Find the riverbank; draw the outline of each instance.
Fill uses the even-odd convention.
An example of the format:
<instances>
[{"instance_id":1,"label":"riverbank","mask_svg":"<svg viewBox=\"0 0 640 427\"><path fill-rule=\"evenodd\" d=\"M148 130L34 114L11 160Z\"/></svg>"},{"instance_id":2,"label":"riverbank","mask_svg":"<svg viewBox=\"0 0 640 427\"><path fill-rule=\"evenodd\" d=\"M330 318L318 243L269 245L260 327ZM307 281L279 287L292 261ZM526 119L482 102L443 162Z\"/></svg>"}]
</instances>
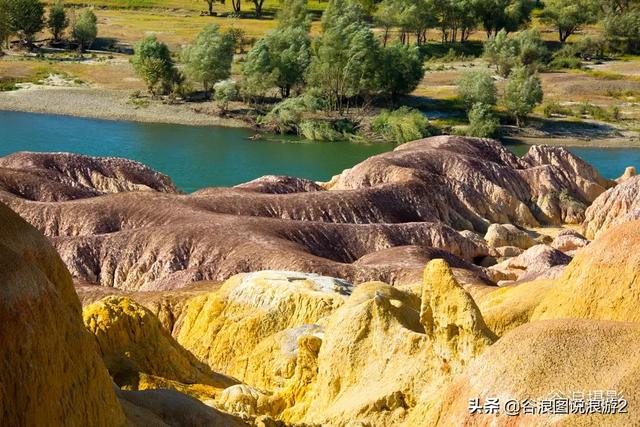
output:
<instances>
[{"instance_id":1,"label":"riverbank","mask_svg":"<svg viewBox=\"0 0 640 427\"><path fill-rule=\"evenodd\" d=\"M74 85L28 84L15 91L0 92L0 110L22 112L51 114L117 121L122 121L234 128L255 129L253 121L237 119L243 110L243 105L239 102L234 112L235 116L220 117L218 108L214 102L185 102L169 103L158 100L131 97L137 90L104 88L84 84ZM629 131L599 123L552 121L545 119L533 119L538 124L522 129L517 129L511 126L505 127L506 135L502 140L507 143L517 143L531 145L550 145L574 147L613 148L640 148L640 138L637 132Z\"/></svg>"},{"instance_id":2,"label":"riverbank","mask_svg":"<svg viewBox=\"0 0 640 427\"><path fill-rule=\"evenodd\" d=\"M214 104L210 102L171 104L155 101L148 102L144 100L137 102L130 96L134 91L126 90L115 90L85 86L69 87L63 87L40 85L31 85L27 87L12 91L0 92L0 110L11 111L52 114L108 120L189 125L194 126L209 126L239 128L251 128L250 124L239 119L220 117Z\"/></svg>"}]
</instances>

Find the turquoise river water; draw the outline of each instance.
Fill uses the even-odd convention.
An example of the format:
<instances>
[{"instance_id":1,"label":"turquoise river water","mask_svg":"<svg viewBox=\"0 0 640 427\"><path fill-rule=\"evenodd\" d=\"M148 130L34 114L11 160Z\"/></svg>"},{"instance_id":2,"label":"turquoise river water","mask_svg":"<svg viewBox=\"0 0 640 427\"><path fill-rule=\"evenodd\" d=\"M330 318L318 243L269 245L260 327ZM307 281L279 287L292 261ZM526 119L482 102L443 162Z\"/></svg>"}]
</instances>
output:
<instances>
[{"instance_id":1,"label":"turquoise river water","mask_svg":"<svg viewBox=\"0 0 640 427\"><path fill-rule=\"evenodd\" d=\"M368 145L344 142L334 143L318 143L273 137L265 141L254 142L248 139L252 131L239 129L109 121L61 116L0 111L0 157L17 151L68 152L97 156L114 156L137 160L171 177L181 190L189 192L209 186L231 186L268 174L297 176L315 180L326 180L345 169L373 155L393 149L393 145L381 144ZM605 177L614 178L620 175L626 166L640 167L640 149L630 148L611 149L603 148L570 148L573 152L597 167ZM527 147L509 146L517 154L522 154Z\"/></svg>"}]
</instances>

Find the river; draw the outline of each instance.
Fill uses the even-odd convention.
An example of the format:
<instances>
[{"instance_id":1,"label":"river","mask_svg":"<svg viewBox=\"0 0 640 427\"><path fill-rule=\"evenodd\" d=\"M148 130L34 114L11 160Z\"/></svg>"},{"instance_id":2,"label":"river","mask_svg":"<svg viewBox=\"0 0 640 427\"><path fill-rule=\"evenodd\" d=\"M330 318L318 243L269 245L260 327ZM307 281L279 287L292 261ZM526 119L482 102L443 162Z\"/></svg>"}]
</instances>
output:
<instances>
[{"instance_id":1,"label":"river","mask_svg":"<svg viewBox=\"0 0 640 427\"><path fill-rule=\"evenodd\" d=\"M252 131L241 129L109 121L62 116L0 111L0 156L19 151L70 152L96 156L113 156L137 160L171 177L179 188L187 192L210 186L231 186L268 174L297 176L315 180L327 180L334 175L373 155L393 149L391 144L314 143L292 138L270 137L265 141L255 142L248 139ZM570 150L598 168L605 177L614 178L621 174L626 166L635 166L640 169L640 148L570 148ZM517 154L522 154L527 147L509 146Z\"/></svg>"}]
</instances>

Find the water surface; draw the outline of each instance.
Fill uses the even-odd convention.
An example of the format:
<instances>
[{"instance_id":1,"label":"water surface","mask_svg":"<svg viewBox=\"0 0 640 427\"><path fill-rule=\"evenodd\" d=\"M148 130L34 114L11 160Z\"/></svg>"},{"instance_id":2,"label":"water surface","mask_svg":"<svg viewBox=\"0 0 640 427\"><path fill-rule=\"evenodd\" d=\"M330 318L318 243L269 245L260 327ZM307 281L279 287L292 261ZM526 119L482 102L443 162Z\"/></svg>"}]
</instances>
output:
<instances>
[{"instance_id":1,"label":"water surface","mask_svg":"<svg viewBox=\"0 0 640 427\"><path fill-rule=\"evenodd\" d=\"M323 181L373 155L391 150L394 146L389 144L325 143L314 143L293 138L269 137L267 141L254 142L247 139L253 132L241 129L110 121L50 115L0 111L0 157L17 151L68 152L97 156L114 156L136 160L170 176L181 189L188 192L211 186L228 186L245 182L264 175L288 175ZM603 176L613 178L620 176L626 166L635 166L640 170L640 148L572 148L570 150L598 168ZM523 145L507 145L519 156L529 148Z\"/></svg>"}]
</instances>

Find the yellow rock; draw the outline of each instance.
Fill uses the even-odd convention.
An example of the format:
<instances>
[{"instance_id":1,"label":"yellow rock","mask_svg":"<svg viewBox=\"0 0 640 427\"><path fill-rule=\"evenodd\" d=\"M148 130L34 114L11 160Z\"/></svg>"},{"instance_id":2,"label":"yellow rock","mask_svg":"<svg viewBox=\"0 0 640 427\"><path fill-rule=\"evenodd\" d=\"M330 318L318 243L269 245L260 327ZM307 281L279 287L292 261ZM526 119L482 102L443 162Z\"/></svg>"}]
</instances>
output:
<instances>
[{"instance_id":1,"label":"yellow rock","mask_svg":"<svg viewBox=\"0 0 640 427\"><path fill-rule=\"evenodd\" d=\"M288 336L276 336L279 332L314 324L342 305L352 288L349 283L332 278L309 274L281 271L264 271L237 275L229 279L217 292L194 298L188 302L176 326L178 342L213 369L240 379L251 384L272 385L281 381L273 376L288 377L294 369L285 367L294 359L295 346L287 345Z\"/></svg>"},{"instance_id":2,"label":"yellow rock","mask_svg":"<svg viewBox=\"0 0 640 427\"><path fill-rule=\"evenodd\" d=\"M223 389L235 383L232 379L212 372L209 367L199 361L179 344L175 340L162 326L159 320L147 309L126 297L111 296L84 307L83 314L85 326L94 335L102 356L109 371L118 385L130 389L142 389L168 387L201 397L209 393L209 398L213 398Z\"/></svg>"},{"instance_id":3,"label":"yellow rock","mask_svg":"<svg viewBox=\"0 0 640 427\"><path fill-rule=\"evenodd\" d=\"M533 314L532 319L549 319L570 317L609 320L631 321L636 322L640 321L640 251L640 221L633 221L613 227L604 232L592 243L578 252L556 285L547 294Z\"/></svg>"},{"instance_id":4,"label":"yellow rock","mask_svg":"<svg viewBox=\"0 0 640 427\"><path fill-rule=\"evenodd\" d=\"M4 205L0 204L0 426L15 426L75 425L80 426L117 426L125 424L125 417L115 395L111 380L98 354L95 343L82 325L80 302L75 294L70 276L56 252L42 235Z\"/></svg>"},{"instance_id":5,"label":"yellow rock","mask_svg":"<svg viewBox=\"0 0 640 427\"><path fill-rule=\"evenodd\" d=\"M281 417L287 421L339 425L355 422L379 426L389 426L414 422L412 413L417 410L422 414L432 405L431 397L450 375L461 370L471 357L481 353L494 339L493 333L487 328L477 307L471 298L454 279L451 270L443 260L434 260L427 266L423 288L423 303L416 299L415 295L381 283L369 283L358 286L347 302L328 318L323 339L317 358L317 362L313 361L313 352L307 352L308 366L318 365L317 377L307 376L307 383L298 388L295 398L281 392L283 399L296 402L294 406L284 411Z\"/></svg>"},{"instance_id":6,"label":"yellow rock","mask_svg":"<svg viewBox=\"0 0 640 427\"><path fill-rule=\"evenodd\" d=\"M630 426L640 425L640 413L634 410L639 402L637 391L640 387L640 378L637 374L640 368L640 325L631 323L587 320L583 319L563 319L559 320L532 322L510 331L478 358L471 362L466 371L457 377L436 399L440 406L421 421L420 425L445 426ZM607 390L618 391L628 402L628 414L598 415L559 415L541 414L512 417L503 415L504 404L509 398L521 402L525 399L535 400L538 407L541 399L550 397L556 393L571 398L573 392L582 393L588 402L590 392L600 392L604 394ZM479 398L483 403L490 397L500 399L502 415L471 415L468 409L469 399Z\"/></svg>"}]
</instances>

